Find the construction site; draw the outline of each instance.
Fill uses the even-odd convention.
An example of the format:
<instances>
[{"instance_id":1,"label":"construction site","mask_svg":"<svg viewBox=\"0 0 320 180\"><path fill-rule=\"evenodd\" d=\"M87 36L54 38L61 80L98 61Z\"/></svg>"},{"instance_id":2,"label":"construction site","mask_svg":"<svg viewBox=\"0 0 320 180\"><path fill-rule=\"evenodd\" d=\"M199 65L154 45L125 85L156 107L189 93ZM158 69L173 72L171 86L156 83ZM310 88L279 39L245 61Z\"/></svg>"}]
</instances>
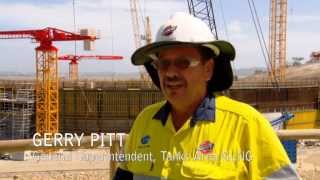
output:
<instances>
[{"instance_id":1,"label":"construction site","mask_svg":"<svg viewBox=\"0 0 320 180\"><path fill-rule=\"evenodd\" d=\"M77 148L45 148L41 149L31 146L32 139L35 133L43 134L48 133L70 133L83 134L87 137L92 133L104 133L108 132L128 134L138 114L147 106L165 99L162 93L152 82L144 68L139 69L135 79L130 74L125 78L112 77L107 79L91 78L84 78L78 66L84 61L93 62L103 60L105 64L129 61L130 57L111 52L107 53L87 53L80 54L77 50L62 54L63 49L57 48L60 44L69 42L71 49L76 45L76 40L86 50L92 50L94 46L99 46L98 41L104 37L94 30L90 29L82 29L72 32L53 27L28 29L8 29L0 28L0 41L8 42L12 40L31 39L35 50L33 62L35 61L34 73L31 78L22 77L18 79L0 76L0 179L100 179L112 179L118 162L101 158L121 150L118 146L89 148L85 145ZM243 77L235 72L233 86L228 90L221 93L236 100L247 103L265 115L273 126L284 146L301 179L310 180L320 179L320 51L310 52L306 63L300 64L288 65L287 44L287 22L288 4L287 0L267 0L270 5L268 17L268 44L260 40L261 51L266 59L266 68L262 71L257 71L248 76ZM130 14L129 19L134 42L132 46L136 49L146 44L151 43L156 32L152 32L151 24L157 25L161 22L155 22L148 16L142 18L141 6L139 0L131 0L127 2ZM190 14L205 21L210 27L217 40L220 33L215 20L215 0L188 0L183 3ZM264 38L255 9L253 1L248 1L259 40ZM62 78L59 69L59 63L69 62L67 77ZM73 1L73 22L75 28L75 10L78 2ZM0 51L6 51L0 45ZM0 72L5 70L0 67Z\"/></svg>"}]
</instances>

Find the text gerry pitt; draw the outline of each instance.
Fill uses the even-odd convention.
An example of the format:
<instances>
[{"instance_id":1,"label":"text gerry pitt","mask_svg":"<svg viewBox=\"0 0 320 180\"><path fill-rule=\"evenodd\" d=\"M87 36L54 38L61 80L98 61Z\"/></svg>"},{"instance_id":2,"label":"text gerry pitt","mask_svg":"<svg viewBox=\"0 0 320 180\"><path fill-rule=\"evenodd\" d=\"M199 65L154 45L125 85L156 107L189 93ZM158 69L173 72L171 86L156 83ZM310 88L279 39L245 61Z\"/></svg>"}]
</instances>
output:
<instances>
[{"instance_id":1,"label":"text gerry pitt","mask_svg":"<svg viewBox=\"0 0 320 180\"><path fill-rule=\"evenodd\" d=\"M126 135L125 133L93 133L92 132L90 136L84 136L84 132L79 135L76 133L45 133L42 135L39 133L35 133L33 136L33 145L37 147L60 147L65 146L65 147L69 146L73 147L74 146L79 146L84 145L81 143L90 144L91 147L96 146L106 147L107 146L111 147L114 143L112 142L119 142L120 147L122 147L124 142L124 139Z\"/></svg>"}]
</instances>

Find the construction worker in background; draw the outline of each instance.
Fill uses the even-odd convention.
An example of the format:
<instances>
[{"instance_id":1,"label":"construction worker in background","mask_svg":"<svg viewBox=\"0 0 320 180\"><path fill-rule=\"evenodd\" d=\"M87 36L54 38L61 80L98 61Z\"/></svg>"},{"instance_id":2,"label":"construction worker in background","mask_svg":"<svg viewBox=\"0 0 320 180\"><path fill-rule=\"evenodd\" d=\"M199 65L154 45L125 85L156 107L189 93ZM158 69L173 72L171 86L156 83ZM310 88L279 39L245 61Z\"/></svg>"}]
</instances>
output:
<instances>
[{"instance_id":1,"label":"construction worker in background","mask_svg":"<svg viewBox=\"0 0 320 180\"><path fill-rule=\"evenodd\" d=\"M160 88L166 100L149 106L137 116L125 145L124 154L125 159L117 170L114 179L223 179L298 179L296 172L293 168L283 147L268 121L258 112L248 105L231 99L222 95L221 91L227 90L233 83L233 75L230 61L235 58L235 48L227 41L215 41L214 37L209 28L203 21L185 13L175 13L159 30L154 43L147 45L136 50L132 56L132 64L137 65L144 65L156 86ZM141 158L132 158L132 153Z\"/></svg>"}]
</instances>

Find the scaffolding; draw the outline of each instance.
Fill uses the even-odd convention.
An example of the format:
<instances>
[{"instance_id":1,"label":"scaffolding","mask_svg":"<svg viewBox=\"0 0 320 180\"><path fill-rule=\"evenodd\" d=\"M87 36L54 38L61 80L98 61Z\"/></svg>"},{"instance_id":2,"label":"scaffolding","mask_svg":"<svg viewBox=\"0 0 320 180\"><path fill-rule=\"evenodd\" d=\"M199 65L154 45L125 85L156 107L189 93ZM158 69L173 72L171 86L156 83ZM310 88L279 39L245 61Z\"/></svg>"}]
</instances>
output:
<instances>
[{"instance_id":1,"label":"scaffolding","mask_svg":"<svg viewBox=\"0 0 320 180\"><path fill-rule=\"evenodd\" d=\"M13 87L0 87L0 139L21 139L30 138L35 128L34 124L34 108L35 104L34 91L34 87L31 83L29 84L17 84Z\"/></svg>"}]
</instances>

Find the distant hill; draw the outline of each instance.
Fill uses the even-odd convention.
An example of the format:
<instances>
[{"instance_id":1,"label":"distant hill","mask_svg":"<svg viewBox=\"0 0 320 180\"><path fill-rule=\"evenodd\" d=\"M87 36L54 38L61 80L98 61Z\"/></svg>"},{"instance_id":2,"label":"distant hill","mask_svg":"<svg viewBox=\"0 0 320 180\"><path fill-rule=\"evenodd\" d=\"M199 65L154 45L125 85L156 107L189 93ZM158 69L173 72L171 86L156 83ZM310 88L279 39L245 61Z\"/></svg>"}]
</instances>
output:
<instances>
[{"instance_id":1,"label":"distant hill","mask_svg":"<svg viewBox=\"0 0 320 180\"><path fill-rule=\"evenodd\" d=\"M98 72L94 73L80 73L79 78L83 80L136 80L140 78L139 73L119 73L119 74L107 72ZM11 72L0 72L0 80L34 80L36 76L35 73L29 73ZM65 74L60 74L59 76L61 80L67 80L68 78L68 73L63 73Z\"/></svg>"},{"instance_id":2,"label":"distant hill","mask_svg":"<svg viewBox=\"0 0 320 180\"><path fill-rule=\"evenodd\" d=\"M319 62L317 63L313 63L303 64L295 66L291 66L287 67L285 75L286 76L286 80L295 80L314 79L320 79L320 64ZM249 80L247 81L256 80L263 80L267 78L267 73L265 72L261 72L263 73L259 73L255 74L242 78L242 80Z\"/></svg>"},{"instance_id":3,"label":"distant hill","mask_svg":"<svg viewBox=\"0 0 320 180\"><path fill-rule=\"evenodd\" d=\"M298 66L288 66L286 73L286 79L290 80L313 79L320 79L320 63L311 63L307 64L303 64ZM79 77L83 80L137 80L140 78L139 73L135 72L129 73L123 73L101 72L80 73ZM254 80L263 80L267 78L266 68L260 67L254 67L252 68L242 68L234 70L235 75L240 79L249 81ZM5 80L31 80L35 79L35 73L7 72L0 71L0 79ZM64 80L68 80L68 75L68 73L60 74L60 79Z\"/></svg>"},{"instance_id":4,"label":"distant hill","mask_svg":"<svg viewBox=\"0 0 320 180\"><path fill-rule=\"evenodd\" d=\"M243 78L249 76L256 74L254 73L265 72L266 70L266 68L260 67L253 67L251 68L242 68L234 70L234 74L237 76L239 77L237 78Z\"/></svg>"}]
</instances>

